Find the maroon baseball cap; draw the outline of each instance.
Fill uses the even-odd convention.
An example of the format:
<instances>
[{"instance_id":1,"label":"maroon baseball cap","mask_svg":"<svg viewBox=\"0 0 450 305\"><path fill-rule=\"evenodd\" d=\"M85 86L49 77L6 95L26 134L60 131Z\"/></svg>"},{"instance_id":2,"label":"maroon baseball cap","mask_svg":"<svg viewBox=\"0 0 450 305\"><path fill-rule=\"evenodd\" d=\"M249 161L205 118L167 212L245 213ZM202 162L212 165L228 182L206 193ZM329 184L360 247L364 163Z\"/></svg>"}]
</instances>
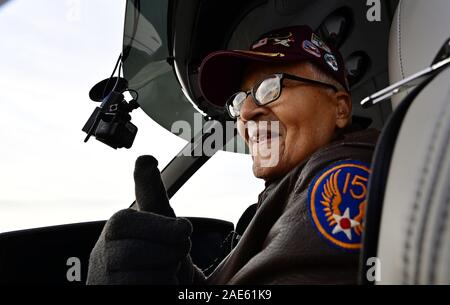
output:
<instances>
[{"instance_id":1,"label":"maroon baseball cap","mask_svg":"<svg viewBox=\"0 0 450 305\"><path fill-rule=\"evenodd\" d=\"M308 26L304 25L288 27L271 31L261 36L250 48L250 50L227 50L217 51L210 54L204 59L200 67L199 78L200 90L207 101L218 106L224 106L229 97L236 92L240 90L241 75L246 64L250 62L259 62L284 63L302 61L308 61L314 64L330 75L344 87L348 91L344 62L341 55L337 49L324 43L320 37Z\"/></svg>"}]
</instances>

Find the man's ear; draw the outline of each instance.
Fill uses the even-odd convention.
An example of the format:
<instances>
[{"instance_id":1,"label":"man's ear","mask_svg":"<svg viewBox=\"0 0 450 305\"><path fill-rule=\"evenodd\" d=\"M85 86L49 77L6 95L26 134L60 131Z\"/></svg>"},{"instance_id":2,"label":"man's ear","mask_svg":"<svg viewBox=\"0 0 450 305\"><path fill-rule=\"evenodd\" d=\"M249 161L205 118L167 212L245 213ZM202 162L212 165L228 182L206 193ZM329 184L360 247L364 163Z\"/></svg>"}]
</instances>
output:
<instances>
[{"instance_id":1,"label":"man's ear","mask_svg":"<svg viewBox=\"0 0 450 305\"><path fill-rule=\"evenodd\" d=\"M336 106L336 127L341 129L342 128L346 127L347 125L351 123L352 111L352 103L350 95L346 92L342 91L339 91L335 93Z\"/></svg>"}]
</instances>

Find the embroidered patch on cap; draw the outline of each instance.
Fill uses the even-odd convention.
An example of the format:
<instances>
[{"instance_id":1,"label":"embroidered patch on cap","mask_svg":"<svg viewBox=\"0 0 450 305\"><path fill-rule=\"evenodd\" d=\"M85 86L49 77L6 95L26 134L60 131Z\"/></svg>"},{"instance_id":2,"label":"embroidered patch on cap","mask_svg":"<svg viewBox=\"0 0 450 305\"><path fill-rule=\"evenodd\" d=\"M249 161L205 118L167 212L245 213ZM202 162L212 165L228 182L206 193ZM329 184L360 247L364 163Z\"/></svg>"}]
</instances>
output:
<instances>
[{"instance_id":1,"label":"embroidered patch on cap","mask_svg":"<svg viewBox=\"0 0 450 305\"><path fill-rule=\"evenodd\" d=\"M325 51L329 53L331 53L331 52L330 48L326 45L320 37L314 33L312 33L311 41L318 47Z\"/></svg>"},{"instance_id":2,"label":"embroidered patch on cap","mask_svg":"<svg viewBox=\"0 0 450 305\"><path fill-rule=\"evenodd\" d=\"M280 53L274 53L262 52L254 51L238 50L234 50L241 53L242 53L254 55L258 55L270 57L284 57L285 55L286 54Z\"/></svg>"},{"instance_id":3,"label":"embroidered patch on cap","mask_svg":"<svg viewBox=\"0 0 450 305\"><path fill-rule=\"evenodd\" d=\"M369 176L369 166L361 162L354 160L345 160L332 164L315 177L310 185L308 193L308 207L313 226L316 228L320 236L336 247L351 250L357 250L361 248L361 236L363 229L363 220L365 212L366 202L367 184Z\"/></svg>"},{"instance_id":4,"label":"embroidered patch on cap","mask_svg":"<svg viewBox=\"0 0 450 305\"><path fill-rule=\"evenodd\" d=\"M317 46L315 46L312 42L308 40L304 40L302 44L303 49L307 52L315 56L320 58L321 56L320 50L319 50Z\"/></svg>"},{"instance_id":5,"label":"embroidered patch on cap","mask_svg":"<svg viewBox=\"0 0 450 305\"><path fill-rule=\"evenodd\" d=\"M335 57L333 55L326 53L328 54L325 54L324 58L326 62L334 71L338 71L338 64Z\"/></svg>"},{"instance_id":6,"label":"embroidered patch on cap","mask_svg":"<svg viewBox=\"0 0 450 305\"><path fill-rule=\"evenodd\" d=\"M286 34L277 33L275 34L271 34L267 37L272 43L272 45L281 45L285 47L289 47L291 46L290 44L291 42L295 42L292 32L290 32Z\"/></svg>"},{"instance_id":7,"label":"embroidered patch on cap","mask_svg":"<svg viewBox=\"0 0 450 305\"><path fill-rule=\"evenodd\" d=\"M268 38L263 38L265 39L262 39L255 43L252 47L252 49L258 48L267 44L268 40Z\"/></svg>"},{"instance_id":8,"label":"embroidered patch on cap","mask_svg":"<svg viewBox=\"0 0 450 305\"><path fill-rule=\"evenodd\" d=\"M273 45L281 45L285 47L290 47L290 44L288 43L295 42L295 40L291 37L293 36L291 32L286 36L284 37L277 36L279 37L270 37L269 40L270 38L273 42Z\"/></svg>"}]
</instances>

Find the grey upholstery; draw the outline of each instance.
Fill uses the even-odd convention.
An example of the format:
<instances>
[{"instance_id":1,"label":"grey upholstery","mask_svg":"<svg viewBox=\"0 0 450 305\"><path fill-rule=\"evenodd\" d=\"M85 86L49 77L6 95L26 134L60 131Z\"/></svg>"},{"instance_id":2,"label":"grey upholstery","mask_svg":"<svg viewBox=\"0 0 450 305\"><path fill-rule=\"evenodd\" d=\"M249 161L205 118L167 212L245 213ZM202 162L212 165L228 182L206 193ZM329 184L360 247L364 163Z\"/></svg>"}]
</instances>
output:
<instances>
[{"instance_id":1,"label":"grey upholstery","mask_svg":"<svg viewBox=\"0 0 450 305\"><path fill-rule=\"evenodd\" d=\"M381 284L450 284L450 88L450 68L439 75L416 97L404 119L395 146L387 183L380 229L378 255L381 265ZM430 65L440 47L450 35L450 1L446 0L425 1L421 0L402 0L399 4L391 29L389 53L390 83L396 82ZM393 101L393 107L397 106L403 96L397 96Z\"/></svg>"},{"instance_id":2,"label":"grey upholstery","mask_svg":"<svg viewBox=\"0 0 450 305\"><path fill-rule=\"evenodd\" d=\"M404 78L430 65L432 60L443 43L450 35L450 1L446 0L432 0L428 1L412 0L400 0L392 23L389 44L389 78L391 84ZM394 109L405 95L405 94L399 94L392 99Z\"/></svg>"}]
</instances>

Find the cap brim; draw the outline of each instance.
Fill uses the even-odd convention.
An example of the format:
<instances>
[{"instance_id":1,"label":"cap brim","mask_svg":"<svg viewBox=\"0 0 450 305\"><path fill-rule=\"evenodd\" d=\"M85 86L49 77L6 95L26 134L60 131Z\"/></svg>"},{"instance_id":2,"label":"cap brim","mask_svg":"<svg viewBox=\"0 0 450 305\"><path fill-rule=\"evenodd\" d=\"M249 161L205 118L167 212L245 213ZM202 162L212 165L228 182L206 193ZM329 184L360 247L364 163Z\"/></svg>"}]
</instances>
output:
<instances>
[{"instance_id":1,"label":"cap brim","mask_svg":"<svg viewBox=\"0 0 450 305\"><path fill-rule=\"evenodd\" d=\"M297 61L308 58L303 58L297 54L295 57L288 53L269 53L245 51L218 51L210 54L204 59L200 68L199 77L199 83L201 92L203 96L208 102L220 107L224 106L228 98L240 89L242 74L246 66L252 62L282 62Z\"/></svg>"}]
</instances>

